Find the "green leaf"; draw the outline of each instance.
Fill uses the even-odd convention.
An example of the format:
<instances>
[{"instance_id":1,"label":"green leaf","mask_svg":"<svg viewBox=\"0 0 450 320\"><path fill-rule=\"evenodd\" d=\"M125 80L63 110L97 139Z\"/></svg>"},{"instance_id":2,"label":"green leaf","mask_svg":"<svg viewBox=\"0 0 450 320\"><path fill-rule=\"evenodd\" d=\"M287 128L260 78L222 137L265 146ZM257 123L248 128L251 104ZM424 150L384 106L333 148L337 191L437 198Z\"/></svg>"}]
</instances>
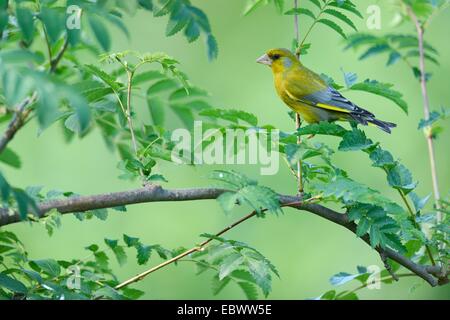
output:
<instances>
[{"instance_id":1,"label":"green leaf","mask_svg":"<svg viewBox=\"0 0 450 320\"><path fill-rule=\"evenodd\" d=\"M106 244L113 252L120 266L122 266L126 263L127 257L123 247L118 245L118 240L116 240L104 239L104 240Z\"/></svg>"},{"instance_id":2,"label":"green leaf","mask_svg":"<svg viewBox=\"0 0 450 320\"><path fill-rule=\"evenodd\" d=\"M348 1L344 1L346 2L339 3L339 1L334 1L330 3L327 5L339 8L353 13L358 16L358 17L363 18L363 15L358 11L354 5L350 4L350 2Z\"/></svg>"},{"instance_id":3,"label":"green leaf","mask_svg":"<svg viewBox=\"0 0 450 320\"><path fill-rule=\"evenodd\" d=\"M3 273L0 273L0 287L4 288L16 293L27 294L28 290L25 285L21 282L11 277L10 277Z\"/></svg>"},{"instance_id":4,"label":"green leaf","mask_svg":"<svg viewBox=\"0 0 450 320\"><path fill-rule=\"evenodd\" d=\"M404 165L396 163L396 165L388 170L387 177L390 186L394 188L399 189L403 191L407 194L416 188L417 183L413 182L411 173Z\"/></svg>"},{"instance_id":5,"label":"green leaf","mask_svg":"<svg viewBox=\"0 0 450 320\"><path fill-rule=\"evenodd\" d=\"M17 189L13 189L12 192L17 203L18 210L21 218L22 220L26 220L27 219L27 215L30 209L36 213L40 212L36 205L35 201L30 197L29 197L27 193L21 190Z\"/></svg>"},{"instance_id":6,"label":"green leaf","mask_svg":"<svg viewBox=\"0 0 450 320\"><path fill-rule=\"evenodd\" d=\"M228 284L231 280L230 278L226 278L222 280L216 275L215 275L212 280L212 287L213 295L216 295L220 293Z\"/></svg>"},{"instance_id":7,"label":"green leaf","mask_svg":"<svg viewBox=\"0 0 450 320\"><path fill-rule=\"evenodd\" d=\"M89 22L95 37L104 51L109 51L111 47L111 40L108 29L106 27L102 21L98 16L94 15L89 15L88 18L89 18Z\"/></svg>"},{"instance_id":8,"label":"green leaf","mask_svg":"<svg viewBox=\"0 0 450 320\"><path fill-rule=\"evenodd\" d=\"M10 194L11 188L9 184L0 172L0 194L2 198L2 200L6 202L8 199Z\"/></svg>"},{"instance_id":9,"label":"green leaf","mask_svg":"<svg viewBox=\"0 0 450 320\"><path fill-rule=\"evenodd\" d=\"M139 244L140 243L139 238L129 236L125 234L123 235L123 239L125 243L128 247L133 247Z\"/></svg>"},{"instance_id":10,"label":"green leaf","mask_svg":"<svg viewBox=\"0 0 450 320\"><path fill-rule=\"evenodd\" d=\"M121 84L117 83L115 78L111 76L102 70L97 67L93 65L86 65L83 67L85 71L97 77L114 90L118 92L121 88Z\"/></svg>"},{"instance_id":11,"label":"green leaf","mask_svg":"<svg viewBox=\"0 0 450 320\"><path fill-rule=\"evenodd\" d=\"M218 197L217 200L222 208L225 212L225 213L229 213L236 205L238 200L238 196L236 193L230 192L225 192Z\"/></svg>"},{"instance_id":12,"label":"green leaf","mask_svg":"<svg viewBox=\"0 0 450 320\"><path fill-rule=\"evenodd\" d=\"M254 279L256 284L261 288L265 296L267 297L271 290L271 280L270 269L266 261L250 258L246 260L248 270Z\"/></svg>"},{"instance_id":13,"label":"green leaf","mask_svg":"<svg viewBox=\"0 0 450 320\"><path fill-rule=\"evenodd\" d=\"M103 220L103 221L107 220L108 214L108 213L107 209L95 209L97 210L92 210L92 212L96 218L100 219L98 220Z\"/></svg>"},{"instance_id":14,"label":"green leaf","mask_svg":"<svg viewBox=\"0 0 450 320\"><path fill-rule=\"evenodd\" d=\"M320 9L322 9L322 7L320 3L320 0L308 0L311 2L315 5Z\"/></svg>"},{"instance_id":15,"label":"green leaf","mask_svg":"<svg viewBox=\"0 0 450 320\"><path fill-rule=\"evenodd\" d=\"M312 18L312 19L316 19L315 15L314 14L311 10L304 8L294 8L289 10L284 13L286 15L306 15Z\"/></svg>"},{"instance_id":16,"label":"green leaf","mask_svg":"<svg viewBox=\"0 0 450 320\"><path fill-rule=\"evenodd\" d=\"M208 56L208 57L210 61L216 59L218 55L218 46L217 42L215 38L212 34L209 34L207 38Z\"/></svg>"},{"instance_id":17,"label":"green leaf","mask_svg":"<svg viewBox=\"0 0 450 320\"><path fill-rule=\"evenodd\" d=\"M322 122L314 124L312 124L302 127L297 130L297 134L301 136L302 135L327 135L343 137L347 132L347 130L340 126L334 123L333 123L322 121Z\"/></svg>"},{"instance_id":18,"label":"green leaf","mask_svg":"<svg viewBox=\"0 0 450 320\"><path fill-rule=\"evenodd\" d=\"M344 70L342 70L344 76L344 80L347 88L349 88L356 83L356 82L358 78L357 74L352 72L344 72Z\"/></svg>"},{"instance_id":19,"label":"green leaf","mask_svg":"<svg viewBox=\"0 0 450 320\"><path fill-rule=\"evenodd\" d=\"M264 4L267 0L250 0L246 2L248 3L247 4L244 10L244 16L249 14L259 7Z\"/></svg>"},{"instance_id":20,"label":"green leaf","mask_svg":"<svg viewBox=\"0 0 450 320\"><path fill-rule=\"evenodd\" d=\"M408 195L412 201L414 205L416 212L420 212L423 209L430 198L431 196L431 194L430 194L423 198L421 198L414 192L410 192Z\"/></svg>"},{"instance_id":21,"label":"green leaf","mask_svg":"<svg viewBox=\"0 0 450 320\"><path fill-rule=\"evenodd\" d=\"M103 299L105 298L109 298L113 300L122 300L123 298L118 291L113 288L108 286L105 286L97 290L92 294L94 298L98 298L102 297Z\"/></svg>"},{"instance_id":22,"label":"green leaf","mask_svg":"<svg viewBox=\"0 0 450 320\"><path fill-rule=\"evenodd\" d=\"M367 218L363 217L362 217L359 222L357 226L356 235L359 237L361 237L367 233L370 227L370 222Z\"/></svg>"},{"instance_id":23,"label":"green leaf","mask_svg":"<svg viewBox=\"0 0 450 320\"><path fill-rule=\"evenodd\" d=\"M429 116L428 120L422 119L419 121L418 130L422 130L426 128L431 126L440 119L442 118L441 114L440 113L436 111L432 111Z\"/></svg>"},{"instance_id":24,"label":"green leaf","mask_svg":"<svg viewBox=\"0 0 450 320\"><path fill-rule=\"evenodd\" d=\"M220 265L219 274L219 279L222 280L226 277L232 272L239 268L244 261L244 257L239 253L232 253L223 260Z\"/></svg>"},{"instance_id":25,"label":"green leaf","mask_svg":"<svg viewBox=\"0 0 450 320\"><path fill-rule=\"evenodd\" d=\"M131 300L136 300L142 297L145 293L144 291L139 290L132 288L124 287L126 288L121 289L124 297Z\"/></svg>"},{"instance_id":26,"label":"green leaf","mask_svg":"<svg viewBox=\"0 0 450 320\"><path fill-rule=\"evenodd\" d=\"M330 290L323 294L319 297L318 296L317 300L334 300L334 299L336 295L336 291L334 290Z\"/></svg>"},{"instance_id":27,"label":"green leaf","mask_svg":"<svg viewBox=\"0 0 450 320\"><path fill-rule=\"evenodd\" d=\"M147 100L147 104L154 124L158 126L162 126L164 125L165 117L165 103L161 98L157 97L149 97L148 95Z\"/></svg>"},{"instance_id":28,"label":"green leaf","mask_svg":"<svg viewBox=\"0 0 450 320\"><path fill-rule=\"evenodd\" d=\"M353 85L350 89L352 90L363 91L375 94L376 95L382 96L392 101L396 104L407 114L408 112L408 107L405 101L402 99L403 95L399 92L392 89L393 85L391 84L381 83L375 80L370 80L368 79L363 82Z\"/></svg>"},{"instance_id":29,"label":"green leaf","mask_svg":"<svg viewBox=\"0 0 450 320\"><path fill-rule=\"evenodd\" d=\"M56 260L50 259L45 259L41 260L31 260L29 263L30 267L34 270L38 272L42 272L46 274L51 277L55 278L59 276L61 273L61 269L59 265Z\"/></svg>"},{"instance_id":30,"label":"green leaf","mask_svg":"<svg viewBox=\"0 0 450 320\"><path fill-rule=\"evenodd\" d=\"M338 176L328 182L311 182L309 186L311 190L317 193L322 193L324 198L333 198L342 201L346 204L360 203L371 204L378 204L382 207L392 209L393 202L383 196L377 191L357 182L345 177Z\"/></svg>"},{"instance_id":31,"label":"green leaf","mask_svg":"<svg viewBox=\"0 0 450 320\"><path fill-rule=\"evenodd\" d=\"M136 247L137 251L137 256L139 266L140 265L147 263L150 257L152 248L151 246L147 246L140 244Z\"/></svg>"},{"instance_id":32,"label":"green leaf","mask_svg":"<svg viewBox=\"0 0 450 320\"><path fill-rule=\"evenodd\" d=\"M396 51L392 51L394 52L391 52L388 59L387 66L390 66L395 64L402 57L400 53Z\"/></svg>"},{"instance_id":33,"label":"green leaf","mask_svg":"<svg viewBox=\"0 0 450 320\"><path fill-rule=\"evenodd\" d=\"M257 300L258 298L258 293L255 286L252 283L248 282L237 282L238 285L243 291L248 300Z\"/></svg>"},{"instance_id":34,"label":"green leaf","mask_svg":"<svg viewBox=\"0 0 450 320\"><path fill-rule=\"evenodd\" d=\"M387 151L380 148L377 148L371 152L370 155L370 159L371 159L373 163L371 164L375 167L381 167L381 168L394 166L395 162L393 157L391 153Z\"/></svg>"},{"instance_id":35,"label":"green leaf","mask_svg":"<svg viewBox=\"0 0 450 320\"><path fill-rule=\"evenodd\" d=\"M34 20L32 11L30 9L22 7L18 7L16 10L16 15L17 19L20 29L22 32L24 41L28 44L31 44L33 40L34 36Z\"/></svg>"},{"instance_id":36,"label":"green leaf","mask_svg":"<svg viewBox=\"0 0 450 320\"><path fill-rule=\"evenodd\" d=\"M364 53L359 57L359 60L363 60L376 55L379 54L392 50L390 46L386 44L382 43L380 44L376 44L372 46Z\"/></svg>"},{"instance_id":37,"label":"green leaf","mask_svg":"<svg viewBox=\"0 0 450 320\"><path fill-rule=\"evenodd\" d=\"M352 20L345 15L339 11L332 9L326 9L324 12L337 18L344 22L356 31L358 31L355 25Z\"/></svg>"},{"instance_id":38,"label":"green leaf","mask_svg":"<svg viewBox=\"0 0 450 320\"><path fill-rule=\"evenodd\" d=\"M350 274L345 272L341 272L332 276L329 281L330 281L331 285L335 286L339 286L349 282L361 275L362 274Z\"/></svg>"},{"instance_id":39,"label":"green leaf","mask_svg":"<svg viewBox=\"0 0 450 320\"><path fill-rule=\"evenodd\" d=\"M19 157L14 151L7 147L8 148L4 149L0 155L0 162L2 162L14 168L19 169L21 168L21 161Z\"/></svg>"},{"instance_id":40,"label":"green leaf","mask_svg":"<svg viewBox=\"0 0 450 320\"><path fill-rule=\"evenodd\" d=\"M57 8L53 8L43 7L40 13L40 17L45 25L45 29L48 35L49 40L53 44L59 39L62 33L65 29L65 17L64 13L61 9Z\"/></svg>"},{"instance_id":41,"label":"green leaf","mask_svg":"<svg viewBox=\"0 0 450 320\"><path fill-rule=\"evenodd\" d=\"M195 21L196 20L190 20L185 30L185 35L189 43L196 41L200 36L200 29L198 25Z\"/></svg>"},{"instance_id":42,"label":"green leaf","mask_svg":"<svg viewBox=\"0 0 450 320\"><path fill-rule=\"evenodd\" d=\"M321 23L327 26L332 29L338 33L345 39L347 38L347 37L344 32L342 28L334 22L328 19L321 19L316 22Z\"/></svg>"},{"instance_id":43,"label":"green leaf","mask_svg":"<svg viewBox=\"0 0 450 320\"><path fill-rule=\"evenodd\" d=\"M354 129L354 130L348 132L344 135L342 140L338 148L341 151L351 151L366 150L372 147L375 144L371 141L373 140L368 139L363 131L358 129Z\"/></svg>"},{"instance_id":44,"label":"green leaf","mask_svg":"<svg viewBox=\"0 0 450 320\"><path fill-rule=\"evenodd\" d=\"M257 126L258 120L256 116L250 113L243 111L231 109L227 110L221 109L207 109L200 112L200 115L212 118L226 120L238 124L239 120L246 122L253 126Z\"/></svg>"}]
</instances>

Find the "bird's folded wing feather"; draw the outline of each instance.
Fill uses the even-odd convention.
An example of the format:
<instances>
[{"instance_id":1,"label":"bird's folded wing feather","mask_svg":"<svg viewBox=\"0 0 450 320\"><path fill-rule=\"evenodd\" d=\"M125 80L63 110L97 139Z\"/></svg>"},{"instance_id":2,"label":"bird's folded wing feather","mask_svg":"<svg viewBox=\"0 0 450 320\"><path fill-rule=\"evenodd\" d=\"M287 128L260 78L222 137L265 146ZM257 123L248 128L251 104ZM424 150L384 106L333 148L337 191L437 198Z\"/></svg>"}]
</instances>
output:
<instances>
[{"instance_id":1,"label":"bird's folded wing feather","mask_svg":"<svg viewBox=\"0 0 450 320\"><path fill-rule=\"evenodd\" d=\"M336 90L328 86L320 90L310 93L304 95L298 94L299 90L296 88L299 84L293 84L286 87L287 94L290 98L309 105L320 108L338 112L349 113L362 114L370 116L374 116L369 112L360 108L353 103Z\"/></svg>"}]
</instances>

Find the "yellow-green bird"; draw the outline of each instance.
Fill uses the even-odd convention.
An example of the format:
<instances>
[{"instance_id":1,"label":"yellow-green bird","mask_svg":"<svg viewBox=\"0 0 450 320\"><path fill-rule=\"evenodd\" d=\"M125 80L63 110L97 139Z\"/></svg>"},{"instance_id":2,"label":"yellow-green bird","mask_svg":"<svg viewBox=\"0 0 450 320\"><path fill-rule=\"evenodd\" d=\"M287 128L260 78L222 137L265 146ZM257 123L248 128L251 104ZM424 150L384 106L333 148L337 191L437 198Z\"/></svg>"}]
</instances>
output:
<instances>
[{"instance_id":1,"label":"yellow-green bird","mask_svg":"<svg viewBox=\"0 0 450 320\"><path fill-rule=\"evenodd\" d=\"M290 51L286 49L272 49L258 59L256 62L270 66L273 72L276 91L283 101L294 111L300 115L302 119L309 123L316 123L322 121L355 121L363 125L367 125L371 124L376 126L387 133L391 133L391 128L396 127L396 124L376 119L374 114L359 107L341 95L338 91L331 87L318 75L301 64L295 55Z\"/></svg>"}]
</instances>

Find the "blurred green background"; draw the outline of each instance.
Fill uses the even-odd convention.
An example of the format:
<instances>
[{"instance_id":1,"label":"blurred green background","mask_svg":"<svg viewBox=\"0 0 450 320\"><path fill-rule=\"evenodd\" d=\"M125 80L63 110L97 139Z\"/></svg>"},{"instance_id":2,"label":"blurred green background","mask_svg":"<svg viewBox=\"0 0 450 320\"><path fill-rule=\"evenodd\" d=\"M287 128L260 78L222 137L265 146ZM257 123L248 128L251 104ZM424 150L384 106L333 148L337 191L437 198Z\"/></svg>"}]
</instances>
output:
<instances>
[{"instance_id":1,"label":"blurred green background","mask_svg":"<svg viewBox=\"0 0 450 320\"><path fill-rule=\"evenodd\" d=\"M192 83L209 90L215 107L240 109L257 114L261 123L274 125L285 131L291 131L294 125L287 114L287 109L275 94L270 70L255 63L255 59L271 47L290 47L294 34L293 17L278 15L272 6L261 8L246 18L242 16L245 1L239 0L198 0L192 2L207 12L219 45L219 58L211 63L207 61L205 45L202 40L189 45L180 34L170 38L164 36L167 17L155 18L143 12L129 19L128 24L132 37L128 40L114 28L114 52L129 49L145 52L164 51L180 60L182 70L188 74ZM355 272L357 265L382 265L377 254L346 230L309 213L285 209L285 214L247 222L229 233L226 237L246 242L256 247L274 263L280 272L281 279L274 278L271 299L303 299L316 297L333 287L327 282L331 276L340 271ZM50 238L43 227L24 223L6 227L17 233L24 242L32 259L43 258L68 259L85 257L87 253L83 248L93 243L103 244L103 238L120 239L124 233L141 238L145 244L160 244L168 248L189 247L200 241L199 234L216 232L246 212L240 209L226 217L214 200L185 203L157 203L129 206L126 213L111 212L106 223L95 219L81 223L71 215L63 217L63 226ZM418 193L423 196L431 192L428 157L424 136L417 128L418 121L423 117L422 102L419 85L405 65L400 63L389 69L385 67L386 56L360 62L356 53L342 50L344 46L338 35L323 26L318 26L311 35L312 48L302 61L316 72L328 74L342 83L342 70L356 72L362 80L369 78L392 83L404 94L411 110L408 116L388 100L363 93L349 93L348 97L376 114L381 119L398 123L398 128L388 135L375 128L366 128L369 137L380 142L408 167L419 182ZM139 185L118 180L118 154L109 153L97 129L82 140L65 145L59 126L54 126L37 137L37 127L34 122L18 134L12 145L24 162L21 170L8 169L4 172L12 184L21 186L38 185L86 195L131 189ZM212 274L195 275L195 266L187 262L157 271L134 287L145 290L147 299L244 299L243 293L232 283L216 297L212 295L210 285ZM427 33L427 38L440 52L440 67L428 66L433 75L429 84L432 107L438 108L449 103L450 49L449 32L450 24L450 9L436 19ZM450 287L431 288L418 278L406 278L395 284L381 286L380 290L360 290L360 297L369 299L450 299ZM371 166L366 156L359 153L337 153L334 157L337 165L347 170L353 179L367 184L396 200L398 195L387 187L384 175ZM165 163L159 168L169 181L167 187L183 187L206 186L211 182L205 177L212 167L195 168ZM450 133L448 129L436 140L437 160L441 192L446 197L450 188L449 141ZM261 183L283 193L295 193L295 180L280 161L280 171L276 176L260 177ZM121 268L113 260L113 266L121 281L161 261L152 256L147 266L135 265L134 252L130 251L128 264ZM409 23L394 29L389 25L393 14L391 6L380 1L382 9L382 30L370 31L376 34L391 32L413 32ZM256 165L234 168L258 179L259 169ZM302 34L312 20L302 16L299 22ZM368 1L356 1L363 13L367 10ZM361 31L368 31L363 20L356 19ZM336 139L314 138L336 145ZM351 289L359 284L351 283L339 289ZM147 110L143 102L135 107ZM96 61L90 56L85 63Z\"/></svg>"}]
</instances>

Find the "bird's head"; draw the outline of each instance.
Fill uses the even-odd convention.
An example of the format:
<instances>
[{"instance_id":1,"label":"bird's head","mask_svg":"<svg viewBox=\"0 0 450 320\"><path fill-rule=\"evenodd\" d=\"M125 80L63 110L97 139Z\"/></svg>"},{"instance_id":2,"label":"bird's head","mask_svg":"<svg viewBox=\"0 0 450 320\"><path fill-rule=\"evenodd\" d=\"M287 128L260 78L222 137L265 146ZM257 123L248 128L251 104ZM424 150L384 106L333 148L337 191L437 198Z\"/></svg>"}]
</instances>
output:
<instances>
[{"instance_id":1,"label":"bird's head","mask_svg":"<svg viewBox=\"0 0 450 320\"><path fill-rule=\"evenodd\" d=\"M280 48L276 49L272 49L268 51L262 56L255 61L261 64L267 65L271 67L274 73L278 73L290 68L295 65L300 63L296 56L290 51L287 49Z\"/></svg>"}]
</instances>

